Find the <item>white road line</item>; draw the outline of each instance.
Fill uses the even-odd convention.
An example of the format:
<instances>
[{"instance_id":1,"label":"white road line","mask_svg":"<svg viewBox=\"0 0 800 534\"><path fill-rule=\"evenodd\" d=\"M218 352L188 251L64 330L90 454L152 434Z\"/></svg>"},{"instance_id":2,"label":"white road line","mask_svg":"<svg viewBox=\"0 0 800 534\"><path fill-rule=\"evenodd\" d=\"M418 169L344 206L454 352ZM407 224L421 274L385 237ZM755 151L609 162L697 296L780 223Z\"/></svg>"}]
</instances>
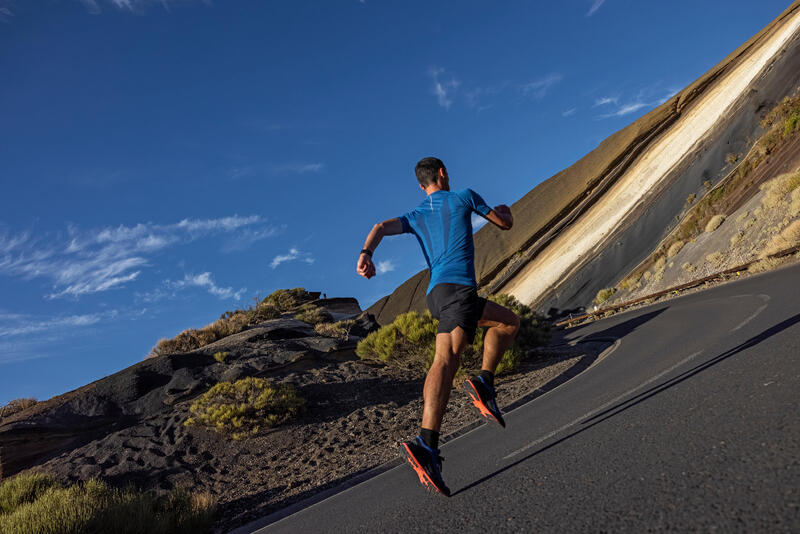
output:
<instances>
[{"instance_id":1,"label":"white road line","mask_svg":"<svg viewBox=\"0 0 800 534\"><path fill-rule=\"evenodd\" d=\"M771 298L767 295L763 294L759 294L758 297L762 299L765 303L760 307L751 315L747 318L740 324L734 328L729 331L730 334L740 329L754 319L768 307L767 303Z\"/></svg>"},{"instance_id":2,"label":"white road line","mask_svg":"<svg viewBox=\"0 0 800 534\"><path fill-rule=\"evenodd\" d=\"M504 459L509 459L549 439L557 434L574 425L603 411L607 408L664 376L669 373L700 355L703 351L701 350L690 355L679 362L635 387L618 396L599 407L579 417L557 429L505 456Z\"/></svg>"}]
</instances>

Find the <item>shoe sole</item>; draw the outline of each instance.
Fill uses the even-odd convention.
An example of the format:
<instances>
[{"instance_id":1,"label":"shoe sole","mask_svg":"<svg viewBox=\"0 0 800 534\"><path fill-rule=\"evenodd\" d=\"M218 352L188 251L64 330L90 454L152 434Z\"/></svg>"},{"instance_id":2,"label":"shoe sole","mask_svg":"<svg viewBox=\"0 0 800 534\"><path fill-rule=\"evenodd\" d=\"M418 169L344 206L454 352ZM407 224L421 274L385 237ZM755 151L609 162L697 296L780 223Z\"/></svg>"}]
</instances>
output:
<instances>
[{"instance_id":1,"label":"shoe sole","mask_svg":"<svg viewBox=\"0 0 800 534\"><path fill-rule=\"evenodd\" d=\"M407 460L414 470L419 478L421 484L426 488L432 487L437 492L447 497L450 497L449 491L439 488L416 459L407 444L403 442L402 446Z\"/></svg>"},{"instance_id":2,"label":"shoe sole","mask_svg":"<svg viewBox=\"0 0 800 534\"><path fill-rule=\"evenodd\" d=\"M480 411L481 415L488 419L492 420L499 424L501 427L505 428L505 421L494 415L494 413L480 400L480 396L472 382L468 380L464 383L464 388L466 392L471 399L474 406Z\"/></svg>"}]
</instances>

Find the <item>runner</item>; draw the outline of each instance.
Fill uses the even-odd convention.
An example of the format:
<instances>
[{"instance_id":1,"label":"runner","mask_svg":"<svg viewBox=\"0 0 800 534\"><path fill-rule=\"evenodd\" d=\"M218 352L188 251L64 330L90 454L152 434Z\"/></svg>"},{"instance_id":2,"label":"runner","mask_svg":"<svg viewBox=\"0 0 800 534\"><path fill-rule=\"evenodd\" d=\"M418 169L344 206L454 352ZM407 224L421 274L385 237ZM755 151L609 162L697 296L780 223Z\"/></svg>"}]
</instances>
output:
<instances>
[{"instance_id":1,"label":"runner","mask_svg":"<svg viewBox=\"0 0 800 534\"><path fill-rule=\"evenodd\" d=\"M416 166L415 171L420 187L428 196L416 208L402 216L376 224L368 235L358 261L357 273L369 279L377 272L371 258L383 236L412 233L417 237L429 268L430 276L426 300L433 317L439 320L434 360L427 374L423 392L424 404L420 435L402 444L401 449L425 486L430 485L437 491L449 497L450 492L442 478L438 442L441 423L461 356L467 345L472 343L478 326L486 327L482 368L479 374L465 381L464 388L482 415L504 427L505 423L495 399L494 372L503 354L511 345L519 329L519 319L512 311L478 295L475 275L471 217L473 211L505 231L514 225L510 209L506 204L490 208L479 195L469 188L450 192L448 172L440 159L429 157L421 160Z\"/></svg>"}]
</instances>

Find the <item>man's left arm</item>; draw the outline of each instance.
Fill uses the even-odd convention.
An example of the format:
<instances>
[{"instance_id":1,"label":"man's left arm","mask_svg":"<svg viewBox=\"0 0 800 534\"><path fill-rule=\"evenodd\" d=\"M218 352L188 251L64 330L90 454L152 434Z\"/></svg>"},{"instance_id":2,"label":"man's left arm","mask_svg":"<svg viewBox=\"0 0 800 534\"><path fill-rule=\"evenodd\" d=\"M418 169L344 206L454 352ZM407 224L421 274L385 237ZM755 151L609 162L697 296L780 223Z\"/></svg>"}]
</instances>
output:
<instances>
[{"instance_id":1,"label":"man's left arm","mask_svg":"<svg viewBox=\"0 0 800 534\"><path fill-rule=\"evenodd\" d=\"M357 273L362 276L368 279L375 276L376 270L372 261L371 252L372 254L384 236L393 235L404 233L404 226L400 218L393 218L374 225L366 239L362 250L370 251L368 252L361 252L357 264Z\"/></svg>"}]
</instances>

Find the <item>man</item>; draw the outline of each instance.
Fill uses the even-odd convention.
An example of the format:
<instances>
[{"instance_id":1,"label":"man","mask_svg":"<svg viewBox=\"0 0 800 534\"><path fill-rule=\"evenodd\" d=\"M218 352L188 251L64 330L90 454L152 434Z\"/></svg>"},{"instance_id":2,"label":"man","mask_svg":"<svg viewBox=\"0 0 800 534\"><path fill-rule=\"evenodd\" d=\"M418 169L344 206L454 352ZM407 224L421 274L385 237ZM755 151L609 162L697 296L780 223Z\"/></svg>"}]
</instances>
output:
<instances>
[{"instance_id":1,"label":"man","mask_svg":"<svg viewBox=\"0 0 800 534\"><path fill-rule=\"evenodd\" d=\"M481 414L505 427L505 423L496 403L493 381L495 370L504 352L511 346L519 328L519 318L510 310L477 295L471 217L473 211L505 231L514 224L510 209L503 204L490 209L479 195L469 188L451 192L446 168L440 159L429 157L418 162L415 171L420 187L428 195L415 209L400 217L390 219L375 225L366 240L357 264L357 272L368 279L376 274L371 255L384 236L412 232L418 239L430 271L430 280L426 300L432 315L439 320L437 332L435 357L425 381L423 393L424 403L420 435L402 444L402 449L423 484L447 496L451 493L442 479L438 442L441 423L461 356L467 345L473 342L477 327L486 327L481 374L466 380L464 387Z\"/></svg>"}]
</instances>

